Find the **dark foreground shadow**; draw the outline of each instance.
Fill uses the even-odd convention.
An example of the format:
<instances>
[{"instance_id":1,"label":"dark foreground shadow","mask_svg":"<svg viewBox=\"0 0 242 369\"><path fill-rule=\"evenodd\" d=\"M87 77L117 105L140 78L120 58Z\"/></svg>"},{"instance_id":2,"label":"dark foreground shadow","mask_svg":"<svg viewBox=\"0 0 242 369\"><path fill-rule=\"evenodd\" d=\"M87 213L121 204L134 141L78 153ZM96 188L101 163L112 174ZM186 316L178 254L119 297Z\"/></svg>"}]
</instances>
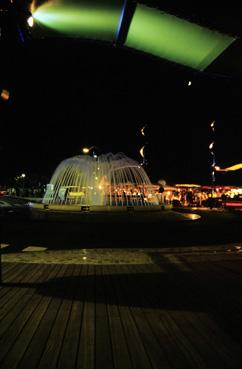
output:
<instances>
[{"instance_id":1,"label":"dark foreground shadow","mask_svg":"<svg viewBox=\"0 0 242 369\"><path fill-rule=\"evenodd\" d=\"M35 288L37 293L46 296L50 296L56 298L72 300L88 300L89 302L107 304L105 303L137 307L156 309L186 310L195 311L207 310L207 306L203 302L201 295L190 295L188 300L185 296L187 295L187 286L178 288L178 285L165 273L149 273L125 274L111 274L83 276L70 276L51 279L43 283L4 283L4 287ZM178 274L175 278L181 278Z\"/></svg>"},{"instance_id":2,"label":"dark foreground shadow","mask_svg":"<svg viewBox=\"0 0 242 369\"><path fill-rule=\"evenodd\" d=\"M157 214L136 215L136 214L125 216L106 214L86 214L80 219L74 218L68 221L63 221L35 220L16 222L5 222L2 226L1 242L12 244L2 252L15 252L30 245L46 247L50 249L105 248L146 248L188 246L219 244L238 242L242 241L242 221L241 216L237 217L232 215L224 214L210 214L197 221L177 221L170 218L164 219Z\"/></svg>"},{"instance_id":3,"label":"dark foreground shadow","mask_svg":"<svg viewBox=\"0 0 242 369\"><path fill-rule=\"evenodd\" d=\"M148 313L150 309L157 312L162 311L199 312L206 312L224 330L235 339L242 343L242 301L241 294L242 282L241 278L228 277L226 273L222 275L210 270L196 273L171 270L162 271L167 266L157 259L162 272L149 272L149 267L145 266L133 266L133 272L127 272L127 268L119 265L117 270L115 266L92 266L92 274L88 275L89 266L84 266L85 272L80 276L73 276L69 275L58 278L53 278L41 283L4 283L2 287L19 288L34 288L37 294L63 300L70 300L84 303L88 302L93 304L93 309L98 309L100 304L106 309L108 305L126 306L132 309L145 309ZM132 270L131 264L128 270Z\"/></svg>"}]
</instances>

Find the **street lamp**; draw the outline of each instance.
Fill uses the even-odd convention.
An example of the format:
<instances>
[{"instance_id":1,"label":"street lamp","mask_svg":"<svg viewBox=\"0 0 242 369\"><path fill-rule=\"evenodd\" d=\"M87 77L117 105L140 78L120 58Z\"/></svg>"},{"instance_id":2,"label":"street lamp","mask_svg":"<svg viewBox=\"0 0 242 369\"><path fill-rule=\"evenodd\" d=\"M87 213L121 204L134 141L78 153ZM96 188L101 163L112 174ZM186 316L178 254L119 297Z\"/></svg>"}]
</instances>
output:
<instances>
[{"instance_id":1,"label":"street lamp","mask_svg":"<svg viewBox=\"0 0 242 369\"><path fill-rule=\"evenodd\" d=\"M26 174L24 173L20 174L22 175L18 175L14 178L16 182L18 188L21 189L22 193L22 195L23 195L25 184Z\"/></svg>"},{"instance_id":2,"label":"street lamp","mask_svg":"<svg viewBox=\"0 0 242 369\"><path fill-rule=\"evenodd\" d=\"M85 154L93 153L92 154L92 156L95 158L97 158L97 154L95 149L99 149L98 148L97 146L92 146L90 147L86 147L82 148L82 152Z\"/></svg>"},{"instance_id":3,"label":"street lamp","mask_svg":"<svg viewBox=\"0 0 242 369\"><path fill-rule=\"evenodd\" d=\"M22 173L20 177L22 181L22 187L23 197L25 194L24 195L25 189L24 190L25 187L25 182L26 174L24 173Z\"/></svg>"},{"instance_id":4,"label":"street lamp","mask_svg":"<svg viewBox=\"0 0 242 369\"><path fill-rule=\"evenodd\" d=\"M84 154L88 154L90 150L89 148L85 147L82 149L82 151Z\"/></svg>"},{"instance_id":5,"label":"street lamp","mask_svg":"<svg viewBox=\"0 0 242 369\"><path fill-rule=\"evenodd\" d=\"M18 180L16 181L26 178L26 175L27 174L23 173L20 175L15 177L15 180Z\"/></svg>"}]
</instances>

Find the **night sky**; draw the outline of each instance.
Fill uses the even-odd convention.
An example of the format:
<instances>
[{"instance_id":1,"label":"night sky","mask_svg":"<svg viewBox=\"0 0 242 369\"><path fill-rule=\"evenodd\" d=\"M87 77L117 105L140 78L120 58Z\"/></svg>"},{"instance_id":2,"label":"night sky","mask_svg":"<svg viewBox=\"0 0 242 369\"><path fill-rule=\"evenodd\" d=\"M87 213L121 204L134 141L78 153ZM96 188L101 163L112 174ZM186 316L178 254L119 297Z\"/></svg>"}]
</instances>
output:
<instances>
[{"instance_id":1,"label":"night sky","mask_svg":"<svg viewBox=\"0 0 242 369\"><path fill-rule=\"evenodd\" d=\"M6 48L1 64L2 85L10 89L11 97L7 103L1 103L1 175L3 183L23 172L32 177L40 178L47 183L52 173L61 160L81 153L81 147L97 145L101 153L121 151L139 162L143 161L138 151L146 143L147 172L153 182L164 179L170 184L185 182L207 184L211 182L210 173L210 156L208 148L210 141L210 122L216 121L215 151L218 165L224 167L242 162L242 146L241 81L233 77L206 73L199 73L142 53L103 42L56 38L30 41L25 46ZM241 173L217 175L217 182L222 183L242 182ZM146 137L141 136L140 129L145 125ZM188 80L192 80L192 86L188 86Z\"/></svg>"}]
</instances>

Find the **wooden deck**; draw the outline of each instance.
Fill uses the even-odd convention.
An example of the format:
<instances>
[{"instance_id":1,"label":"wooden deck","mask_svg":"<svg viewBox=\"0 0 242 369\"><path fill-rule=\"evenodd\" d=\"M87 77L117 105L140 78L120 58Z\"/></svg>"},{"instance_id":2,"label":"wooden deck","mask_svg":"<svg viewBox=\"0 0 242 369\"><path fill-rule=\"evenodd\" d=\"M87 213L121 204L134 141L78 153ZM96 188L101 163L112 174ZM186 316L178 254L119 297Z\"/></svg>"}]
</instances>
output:
<instances>
[{"instance_id":1,"label":"wooden deck","mask_svg":"<svg viewBox=\"0 0 242 369\"><path fill-rule=\"evenodd\" d=\"M80 265L3 263L3 284L0 289L0 369L7 369L164 369L187 369L191 368L222 369L232 368L241 369L242 365L241 345L242 341L242 259L241 253L168 254L156 252L152 254L154 264L140 265Z\"/></svg>"}]
</instances>

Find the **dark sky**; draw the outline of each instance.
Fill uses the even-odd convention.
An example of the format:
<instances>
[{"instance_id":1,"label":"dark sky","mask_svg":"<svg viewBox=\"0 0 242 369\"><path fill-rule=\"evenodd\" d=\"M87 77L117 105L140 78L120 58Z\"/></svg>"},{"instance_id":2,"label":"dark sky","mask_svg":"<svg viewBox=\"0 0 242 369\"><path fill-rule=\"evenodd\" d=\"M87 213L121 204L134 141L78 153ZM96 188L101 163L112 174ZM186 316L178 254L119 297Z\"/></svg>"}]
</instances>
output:
<instances>
[{"instance_id":1,"label":"dark sky","mask_svg":"<svg viewBox=\"0 0 242 369\"><path fill-rule=\"evenodd\" d=\"M188 182L205 184L210 182L210 160L208 146L210 139L210 122L216 120L216 133L215 150L218 165L222 167L242 162L242 154L241 139L242 135L241 92L241 82L228 76L194 72L147 55L108 44L93 41L63 39L35 40L20 48L6 48L2 62L2 84L8 87L11 93L10 101L6 104L1 103L1 172L3 181L23 172L31 176L43 176L47 181L55 168L61 160L81 153L81 147L88 145L97 145L102 153L121 151L140 162L139 149L146 143L146 153L148 162L147 171L153 182L163 178L169 183ZM218 181L225 182L234 181L234 176L226 177L220 175ZM147 123L145 138L141 135L140 130ZM188 80L192 80L192 85L188 87Z\"/></svg>"}]
</instances>

